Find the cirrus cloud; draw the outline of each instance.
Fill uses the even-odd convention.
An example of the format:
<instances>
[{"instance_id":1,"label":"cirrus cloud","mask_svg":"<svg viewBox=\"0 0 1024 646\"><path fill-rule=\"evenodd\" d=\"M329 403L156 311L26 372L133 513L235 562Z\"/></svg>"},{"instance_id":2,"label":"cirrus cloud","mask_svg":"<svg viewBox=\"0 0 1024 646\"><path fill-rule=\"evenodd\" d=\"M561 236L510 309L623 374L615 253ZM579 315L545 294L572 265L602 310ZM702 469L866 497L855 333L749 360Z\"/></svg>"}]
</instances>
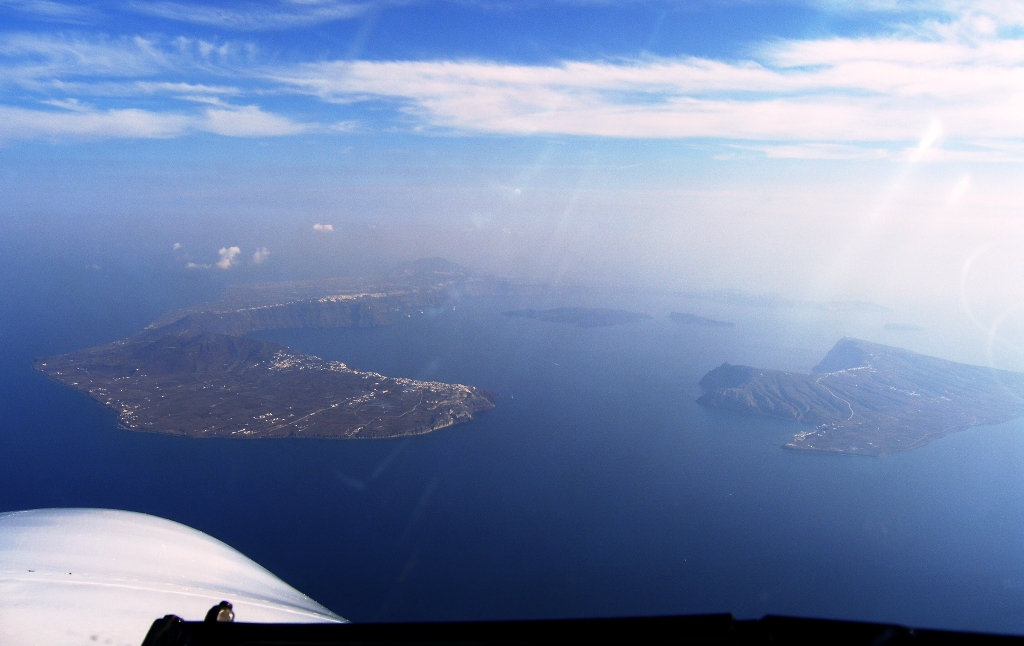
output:
<instances>
[{"instance_id":1,"label":"cirrus cloud","mask_svg":"<svg viewBox=\"0 0 1024 646\"><path fill-rule=\"evenodd\" d=\"M166 138L180 135L195 125L193 118L179 114L163 114L140 109L52 111L48 110L34 110L0 105L0 140L17 139L74 137L87 139L104 138Z\"/></svg>"},{"instance_id":2,"label":"cirrus cloud","mask_svg":"<svg viewBox=\"0 0 1024 646\"><path fill-rule=\"evenodd\" d=\"M323 2L279 2L237 3L229 8L222 5L164 1L160 2L131 2L127 6L136 12L175 21L245 31L281 30L358 17L365 14L372 3L339 2L328 0Z\"/></svg>"},{"instance_id":3,"label":"cirrus cloud","mask_svg":"<svg viewBox=\"0 0 1024 646\"><path fill-rule=\"evenodd\" d=\"M176 137L195 132L202 132L235 137L269 137L299 134L313 129L310 124L297 123L283 116L265 112L256 106L221 108L210 108L199 114L187 114L175 112L159 112L137 109L120 109L100 110L74 105L68 111L36 110L0 105L0 140L44 138L55 139L67 138L88 139L117 138L134 138L155 139Z\"/></svg>"},{"instance_id":4,"label":"cirrus cloud","mask_svg":"<svg viewBox=\"0 0 1024 646\"><path fill-rule=\"evenodd\" d=\"M571 61L550 65L520 65L481 61L325 61L272 70L272 80L327 101L341 104L371 100L396 101L408 116L429 127L459 131L521 135L569 135L630 138L696 138L779 142L809 142L832 145L886 143L904 146L919 139L931 122L940 121L950 142L986 148L994 142L1024 140L1024 37L999 37L999 30L974 13L946 23L934 21L874 37L782 41L763 48L756 59L732 62L693 57ZM872 158L878 155L818 146L775 150L776 156Z\"/></svg>"}]
</instances>

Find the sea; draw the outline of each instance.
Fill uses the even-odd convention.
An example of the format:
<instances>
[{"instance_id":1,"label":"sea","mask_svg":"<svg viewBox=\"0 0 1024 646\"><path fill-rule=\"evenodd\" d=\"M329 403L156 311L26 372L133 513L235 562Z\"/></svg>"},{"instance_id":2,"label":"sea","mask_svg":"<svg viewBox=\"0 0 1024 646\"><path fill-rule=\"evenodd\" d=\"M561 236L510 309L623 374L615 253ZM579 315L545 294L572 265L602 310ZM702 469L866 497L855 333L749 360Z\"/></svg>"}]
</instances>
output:
<instances>
[{"instance_id":1,"label":"sea","mask_svg":"<svg viewBox=\"0 0 1024 646\"><path fill-rule=\"evenodd\" d=\"M265 331L255 335L303 352L392 376L470 384L496 393L496 408L467 423L418 437L364 441L190 439L121 430L112 411L32 370L33 357L116 340L138 330L177 298L183 304L206 295L183 290L173 298L146 298L145 282L102 276L101 268L86 268L60 288L5 287L0 342L0 511L53 507L101 507L145 512L184 523L222 540L347 619L371 622L627 616L730 612L745 619L772 614L902 623L909 626L1024 633L1024 420L957 433L914 451L877 458L791 452L780 448L800 427L792 423L705 409L696 403L701 375L724 362L808 372L842 335L942 353L930 331L886 330L896 313L742 303L667 293L582 290L519 298L468 297L443 308L405 311L395 325L381 328ZM646 322L591 328L504 316L508 309L565 305L615 307L651 314ZM674 310L735 322L730 329L679 324L667 317Z\"/></svg>"}]
</instances>

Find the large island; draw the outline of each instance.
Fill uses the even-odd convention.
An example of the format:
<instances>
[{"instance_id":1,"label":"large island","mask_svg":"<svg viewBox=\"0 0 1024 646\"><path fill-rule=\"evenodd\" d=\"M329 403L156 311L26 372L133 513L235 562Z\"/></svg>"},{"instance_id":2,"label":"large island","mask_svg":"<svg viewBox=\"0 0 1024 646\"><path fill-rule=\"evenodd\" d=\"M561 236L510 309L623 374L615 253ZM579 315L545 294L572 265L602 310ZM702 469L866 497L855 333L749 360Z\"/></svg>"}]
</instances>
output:
<instances>
[{"instance_id":1,"label":"large island","mask_svg":"<svg viewBox=\"0 0 1024 646\"><path fill-rule=\"evenodd\" d=\"M791 420L808 426L784 446L789 449L877 456L921 447L930 441L974 426L997 424L1024 416L1024 374L958 363L848 337L839 341L809 375L725 363L706 374L699 383L705 394L697 400L703 406Z\"/></svg>"},{"instance_id":2,"label":"large island","mask_svg":"<svg viewBox=\"0 0 1024 646\"><path fill-rule=\"evenodd\" d=\"M36 360L35 367L55 380L82 391L117 412L120 425L127 429L199 437L264 438L289 437L349 439L398 437L425 433L473 419L473 414L493 407L493 395L470 386L390 377L352 369L344 364L298 353L280 345L243 336L260 329L390 325L393 315L407 307L425 307L447 303L455 293L494 290L493 280L473 278L466 270L436 258L405 266L390 275L371 280L340 279L256 285L234 288L220 301L168 314L132 337L108 345Z\"/></svg>"}]
</instances>

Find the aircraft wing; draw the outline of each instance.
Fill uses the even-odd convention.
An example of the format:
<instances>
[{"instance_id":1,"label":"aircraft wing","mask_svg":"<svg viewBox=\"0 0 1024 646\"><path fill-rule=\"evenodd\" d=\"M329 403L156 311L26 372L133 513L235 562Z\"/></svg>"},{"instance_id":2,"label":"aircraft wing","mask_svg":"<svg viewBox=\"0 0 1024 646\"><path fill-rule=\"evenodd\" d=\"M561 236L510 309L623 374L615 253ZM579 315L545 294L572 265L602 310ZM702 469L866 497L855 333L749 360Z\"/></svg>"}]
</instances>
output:
<instances>
[{"instance_id":1,"label":"aircraft wing","mask_svg":"<svg viewBox=\"0 0 1024 646\"><path fill-rule=\"evenodd\" d=\"M238 621L287 623L346 622L341 618L229 546L201 532L175 522L140 513L95 509L47 509L0 513L0 643L9 646L90 644L139 646L155 618L170 614L199 621L220 600L231 600Z\"/></svg>"}]
</instances>

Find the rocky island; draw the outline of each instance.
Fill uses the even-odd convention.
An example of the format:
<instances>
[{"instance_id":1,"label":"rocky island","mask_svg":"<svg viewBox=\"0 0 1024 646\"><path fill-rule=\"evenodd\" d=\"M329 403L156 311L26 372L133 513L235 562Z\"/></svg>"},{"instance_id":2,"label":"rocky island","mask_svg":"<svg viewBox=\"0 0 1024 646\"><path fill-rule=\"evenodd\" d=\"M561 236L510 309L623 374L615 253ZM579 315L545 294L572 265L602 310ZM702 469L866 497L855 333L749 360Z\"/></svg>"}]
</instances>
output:
<instances>
[{"instance_id":1,"label":"rocky island","mask_svg":"<svg viewBox=\"0 0 1024 646\"><path fill-rule=\"evenodd\" d=\"M35 360L35 368L57 381L82 391L117 412L120 425L127 429L199 437L265 438L294 437L346 439L395 437L422 434L473 419L475 413L492 408L494 395L470 386L390 377L352 369L344 364L294 352L284 346L243 336L261 329L390 325L392 315L404 308L444 304L457 292L487 291L495 286L487 279L476 279L460 267L436 258L405 266L399 272L374 280L336 279L236 287L215 303L170 313L132 337L103 346Z\"/></svg>"},{"instance_id":2,"label":"rocky island","mask_svg":"<svg viewBox=\"0 0 1024 646\"><path fill-rule=\"evenodd\" d=\"M857 339L843 338L808 375L725 363L706 374L699 383L705 394L697 400L703 406L791 420L808 425L808 429L795 434L785 449L830 452L876 456L919 448L930 441L974 426L999 424L1024 415L1024 374L958 363Z\"/></svg>"},{"instance_id":3,"label":"rocky island","mask_svg":"<svg viewBox=\"0 0 1024 646\"><path fill-rule=\"evenodd\" d=\"M651 319L650 315L618 309L574 307L562 307L548 310L526 309L503 312L506 316L533 319L550 322L565 323L573 324L583 328L598 327L630 323Z\"/></svg>"}]
</instances>

